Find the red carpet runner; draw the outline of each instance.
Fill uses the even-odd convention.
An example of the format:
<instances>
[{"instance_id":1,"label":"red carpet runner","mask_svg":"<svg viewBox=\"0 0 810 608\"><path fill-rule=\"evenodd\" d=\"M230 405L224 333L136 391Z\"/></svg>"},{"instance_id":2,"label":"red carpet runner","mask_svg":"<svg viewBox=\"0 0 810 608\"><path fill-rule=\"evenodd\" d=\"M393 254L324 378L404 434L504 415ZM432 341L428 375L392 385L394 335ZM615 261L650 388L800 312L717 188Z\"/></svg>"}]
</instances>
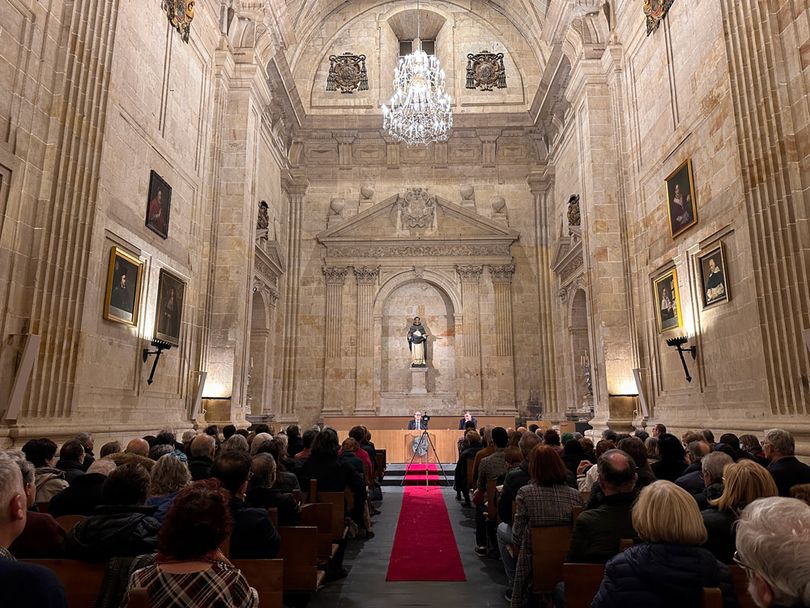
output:
<instances>
[{"instance_id":1,"label":"red carpet runner","mask_svg":"<svg viewBox=\"0 0 810 608\"><path fill-rule=\"evenodd\" d=\"M406 486L386 579L390 581L462 581L466 580L458 549L441 489L435 486ZM408 470L407 475L424 479L425 470L423 465L412 465ZM428 473L436 472L436 466L428 463Z\"/></svg>"}]
</instances>

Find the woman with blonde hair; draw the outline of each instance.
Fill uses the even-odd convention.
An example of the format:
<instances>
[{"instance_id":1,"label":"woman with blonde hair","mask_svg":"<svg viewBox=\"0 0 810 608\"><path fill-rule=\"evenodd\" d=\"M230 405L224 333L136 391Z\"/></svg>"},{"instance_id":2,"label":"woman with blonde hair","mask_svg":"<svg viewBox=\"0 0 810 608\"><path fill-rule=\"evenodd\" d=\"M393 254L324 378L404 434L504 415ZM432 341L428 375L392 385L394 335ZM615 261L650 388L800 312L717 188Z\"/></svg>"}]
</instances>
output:
<instances>
[{"instance_id":1,"label":"woman with blonde hair","mask_svg":"<svg viewBox=\"0 0 810 608\"><path fill-rule=\"evenodd\" d=\"M632 523L641 541L608 561L600 588L592 604L592 608L642 606L663 608L701 605L702 589L706 587L718 587L722 590L724 608L732 608L738 606L736 595L728 568L702 547L707 535L700 512L694 499L683 489L668 481L659 480L643 488L632 512Z\"/></svg>"},{"instance_id":2,"label":"woman with blonde hair","mask_svg":"<svg viewBox=\"0 0 810 608\"><path fill-rule=\"evenodd\" d=\"M778 489L770 473L763 467L752 460L743 459L738 462L726 465L723 471L723 492L719 498L709 501L711 507L703 511L702 516L708 534L708 538L704 547L713 553L716 558L726 564L732 564L735 547L735 525L740 514L745 507L756 499L777 496Z\"/></svg>"},{"instance_id":3,"label":"woman with blonde hair","mask_svg":"<svg viewBox=\"0 0 810 608\"><path fill-rule=\"evenodd\" d=\"M146 502L146 506L157 507L153 516L162 524L177 494L191 482L191 476L187 465L183 462L173 453L169 453L160 457L155 464L150 473L150 496Z\"/></svg>"}]
</instances>

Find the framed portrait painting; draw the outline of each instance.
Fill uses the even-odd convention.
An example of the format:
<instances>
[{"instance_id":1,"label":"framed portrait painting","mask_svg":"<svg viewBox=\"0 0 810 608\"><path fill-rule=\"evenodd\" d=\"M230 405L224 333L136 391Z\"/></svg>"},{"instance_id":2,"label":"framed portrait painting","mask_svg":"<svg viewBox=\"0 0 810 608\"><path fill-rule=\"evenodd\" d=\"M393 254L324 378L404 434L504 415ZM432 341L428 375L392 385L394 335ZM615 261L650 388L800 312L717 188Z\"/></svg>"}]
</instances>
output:
<instances>
[{"instance_id":1,"label":"framed portrait painting","mask_svg":"<svg viewBox=\"0 0 810 608\"><path fill-rule=\"evenodd\" d=\"M697 211L691 159L687 159L672 172L665 180L670 233L673 238L684 232L697 223Z\"/></svg>"},{"instance_id":2,"label":"framed portrait painting","mask_svg":"<svg viewBox=\"0 0 810 608\"><path fill-rule=\"evenodd\" d=\"M702 303L704 308L712 307L729 301L730 295L727 280L727 271L722 242L705 254L701 254L698 258Z\"/></svg>"},{"instance_id":3,"label":"framed portrait painting","mask_svg":"<svg viewBox=\"0 0 810 608\"><path fill-rule=\"evenodd\" d=\"M179 345L185 289L185 283L179 278L162 268L159 276L158 293L155 320L154 338L167 342L175 346Z\"/></svg>"},{"instance_id":4,"label":"framed portrait painting","mask_svg":"<svg viewBox=\"0 0 810 608\"><path fill-rule=\"evenodd\" d=\"M653 295L659 332L664 332L676 329L682 326L682 317L676 270L674 268L653 281Z\"/></svg>"},{"instance_id":5,"label":"framed portrait painting","mask_svg":"<svg viewBox=\"0 0 810 608\"><path fill-rule=\"evenodd\" d=\"M146 217L146 226L165 240L168 236L171 205L172 189L164 179L153 170L150 172L150 179Z\"/></svg>"},{"instance_id":6,"label":"framed portrait painting","mask_svg":"<svg viewBox=\"0 0 810 608\"><path fill-rule=\"evenodd\" d=\"M114 246L110 252L107 282L103 314L104 319L134 326L138 324L138 318L143 269L143 261L119 248Z\"/></svg>"}]
</instances>

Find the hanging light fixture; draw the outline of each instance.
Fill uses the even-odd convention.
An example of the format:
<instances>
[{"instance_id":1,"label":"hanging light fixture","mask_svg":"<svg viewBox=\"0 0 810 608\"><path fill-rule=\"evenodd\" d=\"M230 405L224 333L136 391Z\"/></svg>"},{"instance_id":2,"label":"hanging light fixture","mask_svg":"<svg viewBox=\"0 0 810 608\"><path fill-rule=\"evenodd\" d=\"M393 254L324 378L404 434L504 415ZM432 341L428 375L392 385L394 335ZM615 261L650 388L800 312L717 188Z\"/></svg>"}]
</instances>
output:
<instances>
[{"instance_id":1,"label":"hanging light fixture","mask_svg":"<svg viewBox=\"0 0 810 608\"><path fill-rule=\"evenodd\" d=\"M387 106L383 105L383 127L391 136L410 145L418 144L425 145L435 141L445 141L448 137L452 124L451 98L445 91L445 75L436 57L427 55L422 49L420 34L419 0L417 0L417 37L413 41L411 53L400 59L394 75L394 92Z\"/></svg>"}]
</instances>

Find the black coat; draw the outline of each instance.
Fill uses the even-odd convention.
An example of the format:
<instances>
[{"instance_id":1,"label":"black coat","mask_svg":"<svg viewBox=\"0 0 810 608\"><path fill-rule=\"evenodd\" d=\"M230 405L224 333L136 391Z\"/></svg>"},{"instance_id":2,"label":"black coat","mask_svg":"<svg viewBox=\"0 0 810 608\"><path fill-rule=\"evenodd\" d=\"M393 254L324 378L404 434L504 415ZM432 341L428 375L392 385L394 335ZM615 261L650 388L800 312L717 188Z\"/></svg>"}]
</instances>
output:
<instances>
[{"instance_id":1,"label":"black coat","mask_svg":"<svg viewBox=\"0 0 810 608\"><path fill-rule=\"evenodd\" d=\"M722 591L724 608L736 608L738 604L736 594L728 568L716 560L711 553L699 547L680 545L643 543L635 545L614 557L607 563L604 576L598 592L592 603L592 608L625 608L631 606L650 608L677 608L701 606L702 587L719 587Z\"/></svg>"},{"instance_id":2,"label":"black coat","mask_svg":"<svg viewBox=\"0 0 810 608\"><path fill-rule=\"evenodd\" d=\"M500 500L498 502L498 515L500 519L510 525L513 524L512 507L519 489L528 484L531 480L528 470L528 464L525 460L519 466L508 471L504 481Z\"/></svg>"},{"instance_id":3,"label":"black coat","mask_svg":"<svg viewBox=\"0 0 810 608\"><path fill-rule=\"evenodd\" d=\"M699 469L695 471L686 472L681 476L676 479L674 483L684 489L691 494L694 495L704 490L703 471Z\"/></svg>"},{"instance_id":4,"label":"black coat","mask_svg":"<svg viewBox=\"0 0 810 608\"><path fill-rule=\"evenodd\" d=\"M8 559L0 559L0 606L20 608L64 608L68 605L66 595L62 584L53 571L41 566Z\"/></svg>"},{"instance_id":5,"label":"black coat","mask_svg":"<svg viewBox=\"0 0 810 608\"><path fill-rule=\"evenodd\" d=\"M287 452L290 457L294 457L296 454L304 449L302 437L288 438L288 445Z\"/></svg>"},{"instance_id":6,"label":"black coat","mask_svg":"<svg viewBox=\"0 0 810 608\"><path fill-rule=\"evenodd\" d=\"M276 489L263 487L256 487L248 489L245 502L248 507L266 509L275 507L278 511L278 522L279 526L295 526L300 525L301 518L300 511L293 495Z\"/></svg>"},{"instance_id":7,"label":"black coat","mask_svg":"<svg viewBox=\"0 0 810 608\"><path fill-rule=\"evenodd\" d=\"M87 519L77 524L68 534L66 540L66 553L69 557L89 561L105 560L114 557L134 556L154 552L157 547L157 540L160 524L152 515L154 508L138 506L102 506L97 508L94 514Z\"/></svg>"},{"instance_id":8,"label":"black coat","mask_svg":"<svg viewBox=\"0 0 810 608\"><path fill-rule=\"evenodd\" d=\"M790 497L790 489L793 485L810 483L810 466L799 461L793 456L785 457L769 465L768 469L775 481L779 491L779 495L785 497Z\"/></svg>"},{"instance_id":9,"label":"black coat","mask_svg":"<svg viewBox=\"0 0 810 608\"><path fill-rule=\"evenodd\" d=\"M475 459L475 456L484 446L478 445L473 447L465 448L461 453L455 469L454 478L454 489L459 492L463 492L468 489L467 468L467 461Z\"/></svg>"},{"instance_id":10,"label":"black coat","mask_svg":"<svg viewBox=\"0 0 810 608\"><path fill-rule=\"evenodd\" d=\"M230 503L230 509L233 520L233 528L230 543L230 556L235 559L274 559L277 555L280 548L281 540L278 532L273 525L265 508L251 508L240 500L232 499Z\"/></svg>"},{"instance_id":11,"label":"black coat","mask_svg":"<svg viewBox=\"0 0 810 608\"><path fill-rule=\"evenodd\" d=\"M651 465L652 472L658 480L667 480L673 482L681 476L682 476L687 468L687 464L684 462L660 460Z\"/></svg>"},{"instance_id":12,"label":"black coat","mask_svg":"<svg viewBox=\"0 0 810 608\"><path fill-rule=\"evenodd\" d=\"M565 562L582 563L604 563L619 552L621 539L635 539L637 535L632 524L632 508L637 493L632 492L604 496L599 507L585 511L579 515L575 523L569 552Z\"/></svg>"},{"instance_id":13,"label":"black coat","mask_svg":"<svg viewBox=\"0 0 810 608\"><path fill-rule=\"evenodd\" d=\"M85 470L82 464L78 462L59 459L54 467L64 472L65 479L71 484L78 478L85 474Z\"/></svg>"},{"instance_id":14,"label":"black coat","mask_svg":"<svg viewBox=\"0 0 810 608\"><path fill-rule=\"evenodd\" d=\"M408 430L416 430L416 421L413 419L409 421L408 426ZM422 420L420 422L420 429L418 430L425 430L428 428L428 424L426 421Z\"/></svg>"},{"instance_id":15,"label":"black coat","mask_svg":"<svg viewBox=\"0 0 810 608\"><path fill-rule=\"evenodd\" d=\"M210 472L213 462L209 457L191 457L188 462L188 467L191 474L192 480L197 481L210 478L211 476Z\"/></svg>"},{"instance_id":16,"label":"black coat","mask_svg":"<svg viewBox=\"0 0 810 608\"><path fill-rule=\"evenodd\" d=\"M76 478L70 486L52 498L48 507L48 513L55 517L72 514L90 516L102 502L102 488L107 476L99 473L86 473Z\"/></svg>"},{"instance_id":17,"label":"black coat","mask_svg":"<svg viewBox=\"0 0 810 608\"><path fill-rule=\"evenodd\" d=\"M708 535L707 540L703 547L710 551L719 561L728 564L733 563L733 555L735 551L736 536L734 527L737 517L735 513L725 510L721 511L714 507L709 507L701 512Z\"/></svg>"}]
</instances>

